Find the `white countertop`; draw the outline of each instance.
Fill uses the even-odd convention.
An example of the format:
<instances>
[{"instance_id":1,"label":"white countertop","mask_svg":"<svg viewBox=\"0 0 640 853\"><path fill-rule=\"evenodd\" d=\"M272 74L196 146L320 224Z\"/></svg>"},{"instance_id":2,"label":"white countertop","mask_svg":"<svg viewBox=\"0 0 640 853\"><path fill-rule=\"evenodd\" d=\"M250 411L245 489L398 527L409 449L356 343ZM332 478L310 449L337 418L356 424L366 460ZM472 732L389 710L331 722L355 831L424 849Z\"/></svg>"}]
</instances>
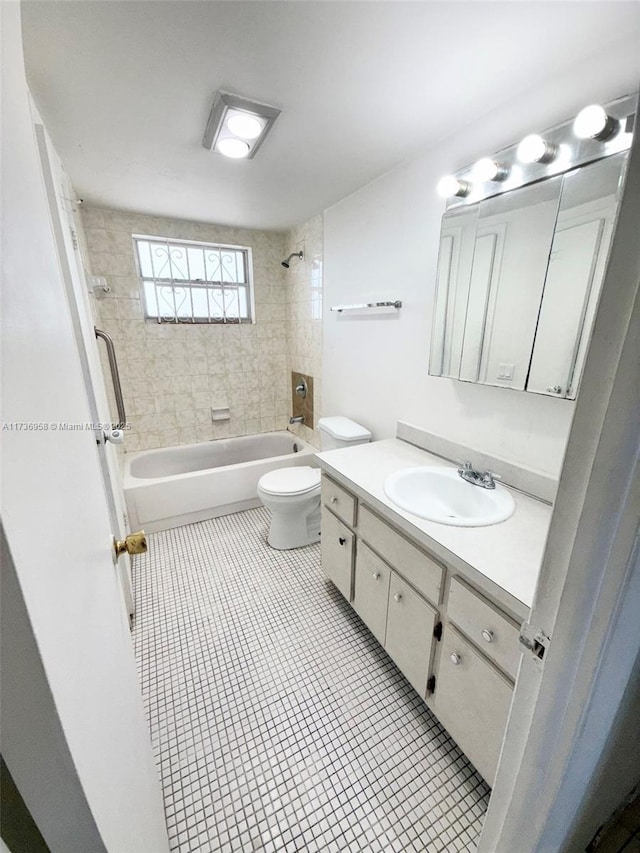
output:
<instances>
[{"instance_id":1,"label":"white countertop","mask_svg":"<svg viewBox=\"0 0 640 853\"><path fill-rule=\"evenodd\" d=\"M430 522L397 507L384 493L383 484L388 475L403 468L424 465L454 468L453 464L401 440L389 439L342 449L318 453L317 458L322 469L356 493L361 499L454 567L461 561L508 594L505 602L530 608L540 568L552 511L551 505L510 489L517 506L513 515L504 522L484 527L459 527Z\"/></svg>"}]
</instances>

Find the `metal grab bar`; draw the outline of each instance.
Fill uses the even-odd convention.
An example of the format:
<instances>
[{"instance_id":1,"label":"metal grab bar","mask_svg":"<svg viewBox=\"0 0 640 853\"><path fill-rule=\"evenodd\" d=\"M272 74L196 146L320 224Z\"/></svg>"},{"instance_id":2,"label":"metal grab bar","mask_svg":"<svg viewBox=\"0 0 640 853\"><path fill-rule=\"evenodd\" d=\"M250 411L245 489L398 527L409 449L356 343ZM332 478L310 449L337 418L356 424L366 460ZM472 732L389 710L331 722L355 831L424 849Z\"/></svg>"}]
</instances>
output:
<instances>
[{"instance_id":1,"label":"metal grab bar","mask_svg":"<svg viewBox=\"0 0 640 853\"><path fill-rule=\"evenodd\" d=\"M111 337L105 332L94 327L96 338L100 338L104 340L106 345L115 399L118 412L119 422L114 426L118 429L123 429L127 424L124 402L117 363L113 341Z\"/></svg>"}]
</instances>

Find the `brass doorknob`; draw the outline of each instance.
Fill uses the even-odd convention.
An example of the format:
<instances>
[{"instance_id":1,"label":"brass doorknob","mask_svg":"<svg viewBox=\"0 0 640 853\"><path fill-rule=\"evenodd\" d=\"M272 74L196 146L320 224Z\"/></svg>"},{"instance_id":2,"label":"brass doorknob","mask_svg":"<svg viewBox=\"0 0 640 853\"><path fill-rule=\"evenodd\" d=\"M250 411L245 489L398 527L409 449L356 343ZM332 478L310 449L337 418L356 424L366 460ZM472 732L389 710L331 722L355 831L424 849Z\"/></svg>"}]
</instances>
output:
<instances>
[{"instance_id":1,"label":"brass doorknob","mask_svg":"<svg viewBox=\"0 0 640 853\"><path fill-rule=\"evenodd\" d=\"M113 540L116 557L118 557L125 552L131 555L136 554L146 553L148 549L146 535L143 529L130 534L123 540Z\"/></svg>"}]
</instances>

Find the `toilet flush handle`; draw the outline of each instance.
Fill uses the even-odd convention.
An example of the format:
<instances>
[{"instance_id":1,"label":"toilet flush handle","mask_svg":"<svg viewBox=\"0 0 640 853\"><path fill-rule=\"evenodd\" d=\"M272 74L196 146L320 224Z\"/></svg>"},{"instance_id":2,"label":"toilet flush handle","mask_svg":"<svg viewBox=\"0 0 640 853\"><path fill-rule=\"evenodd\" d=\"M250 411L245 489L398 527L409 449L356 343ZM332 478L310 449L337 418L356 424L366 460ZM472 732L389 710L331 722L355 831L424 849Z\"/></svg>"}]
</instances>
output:
<instances>
[{"instance_id":1,"label":"toilet flush handle","mask_svg":"<svg viewBox=\"0 0 640 853\"><path fill-rule=\"evenodd\" d=\"M339 537L339 543L340 545L344 545L346 542L346 538L342 537Z\"/></svg>"}]
</instances>

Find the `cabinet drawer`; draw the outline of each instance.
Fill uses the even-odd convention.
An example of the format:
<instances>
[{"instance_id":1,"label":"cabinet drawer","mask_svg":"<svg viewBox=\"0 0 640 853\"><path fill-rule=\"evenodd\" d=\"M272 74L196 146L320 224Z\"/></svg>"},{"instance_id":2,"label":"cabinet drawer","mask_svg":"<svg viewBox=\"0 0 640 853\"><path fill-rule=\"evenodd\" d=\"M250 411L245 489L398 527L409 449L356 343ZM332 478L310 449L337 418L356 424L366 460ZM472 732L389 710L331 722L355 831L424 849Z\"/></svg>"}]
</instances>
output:
<instances>
[{"instance_id":1,"label":"cabinet drawer","mask_svg":"<svg viewBox=\"0 0 640 853\"><path fill-rule=\"evenodd\" d=\"M322 504L330 508L334 514L338 516L350 526L353 527L355 523L356 505L356 499L348 492L325 475L323 475L321 491L322 499Z\"/></svg>"},{"instance_id":2,"label":"cabinet drawer","mask_svg":"<svg viewBox=\"0 0 640 853\"><path fill-rule=\"evenodd\" d=\"M387 615L387 609L391 571L365 544L359 544L356 557L353 607L363 621L371 631L382 646L385 642Z\"/></svg>"},{"instance_id":3,"label":"cabinet drawer","mask_svg":"<svg viewBox=\"0 0 640 853\"><path fill-rule=\"evenodd\" d=\"M360 506L358 523L358 533L371 547L403 575L420 592L434 603L439 603L443 574L443 567L376 516L366 506Z\"/></svg>"},{"instance_id":4,"label":"cabinet drawer","mask_svg":"<svg viewBox=\"0 0 640 853\"><path fill-rule=\"evenodd\" d=\"M512 697L512 685L496 668L482 658L480 654L448 624L444 633L433 701L433 710L447 730L489 785L493 784Z\"/></svg>"},{"instance_id":5,"label":"cabinet drawer","mask_svg":"<svg viewBox=\"0 0 640 853\"><path fill-rule=\"evenodd\" d=\"M348 601L351 601L352 576L354 545L354 534L340 521L323 507L322 512L321 527L322 531L321 562L322 571L334 584Z\"/></svg>"},{"instance_id":6,"label":"cabinet drawer","mask_svg":"<svg viewBox=\"0 0 640 853\"><path fill-rule=\"evenodd\" d=\"M423 699L425 695L429 671L434 628L437 617L437 611L419 597L395 572L391 572L385 646L387 651Z\"/></svg>"},{"instance_id":7,"label":"cabinet drawer","mask_svg":"<svg viewBox=\"0 0 640 853\"><path fill-rule=\"evenodd\" d=\"M447 608L448 618L480 648L482 652L498 664L511 678L515 680L520 659L519 642L519 626L505 614L458 579L452 578Z\"/></svg>"}]
</instances>

